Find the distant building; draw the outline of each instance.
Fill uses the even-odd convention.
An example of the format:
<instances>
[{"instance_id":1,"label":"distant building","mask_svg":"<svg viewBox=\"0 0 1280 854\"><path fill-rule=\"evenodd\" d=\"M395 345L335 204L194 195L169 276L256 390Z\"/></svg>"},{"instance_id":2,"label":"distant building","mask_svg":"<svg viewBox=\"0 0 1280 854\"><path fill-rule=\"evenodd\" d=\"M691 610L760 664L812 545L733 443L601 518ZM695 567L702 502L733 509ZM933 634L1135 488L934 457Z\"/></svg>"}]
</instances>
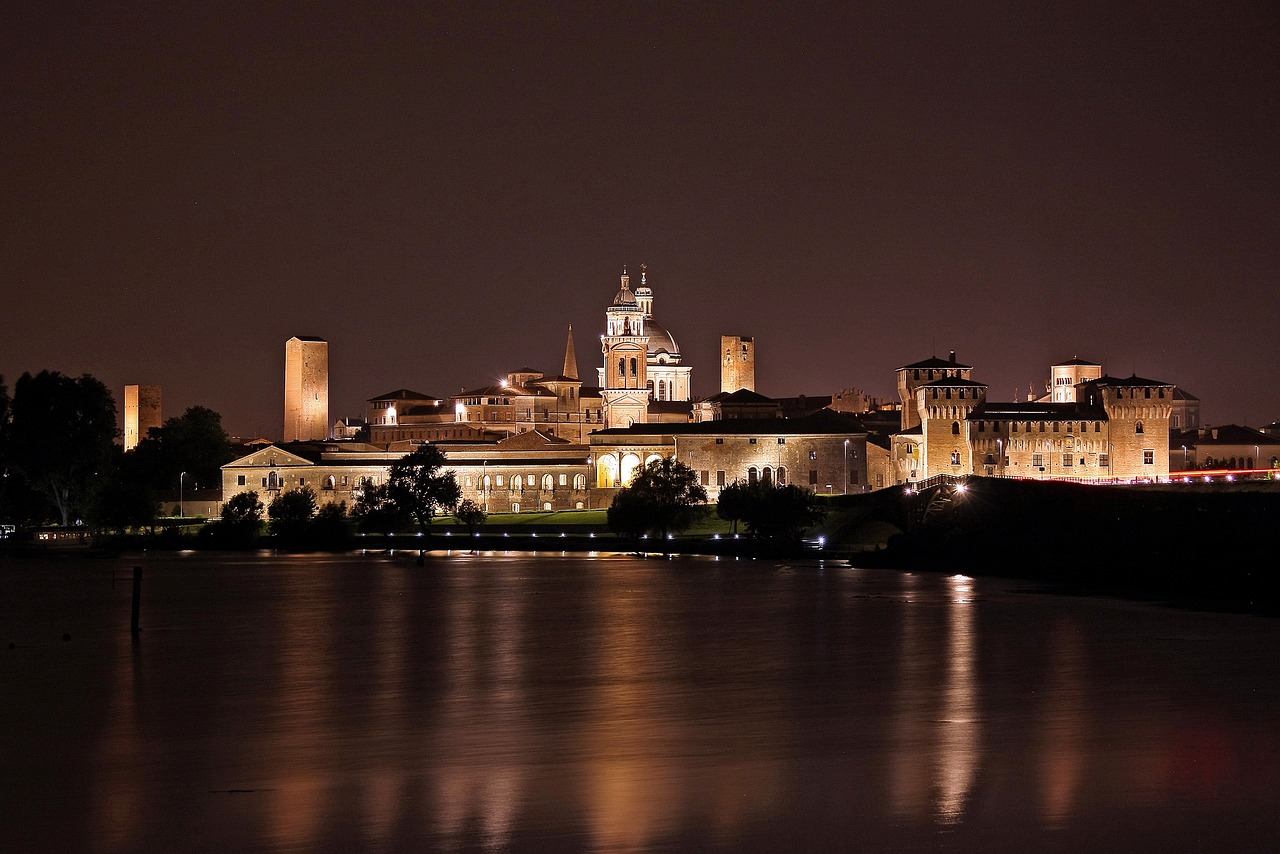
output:
<instances>
[{"instance_id":1,"label":"distant building","mask_svg":"<svg viewBox=\"0 0 1280 854\"><path fill-rule=\"evenodd\" d=\"M741 389L755 392L755 345L753 337L749 337L722 335L720 347L721 353L721 392L729 394Z\"/></svg>"},{"instance_id":2,"label":"distant building","mask_svg":"<svg viewBox=\"0 0 1280 854\"><path fill-rule=\"evenodd\" d=\"M615 491L629 482L637 469L655 459L671 456L695 470L711 501L715 501L721 489L735 481L796 484L820 493L862 492L868 488L867 430L855 416L824 410L804 418L734 418L679 424L646 423L594 432L590 436L595 488L604 493L605 507Z\"/></svg>"},{"instance_id":3,"label":"distant building","mask_svg":"<svg viewBox=\"0 0 1280 854\"><path fill-rule=\"evenodd\" d=\"M440 446L446 457L445 470L454 472L463 499L472 499L491 512L581 509L593 506L588 481L588 447L532 430L494 442L474 443L445 443ZM385 449L371 444L344 442L296 442L265 446L223 466L223 496L228 500L237 493L255 491L267 505L281 492L310 486L321 505L343 502L351 507L367 487L385 484L391 466L419 444L406 441Z\"/></svg>"},{"instance_id":4,"label":"distant building","mask_svg":"<svg viewBox=\"0 0 1280 854\"><path fill-rule=\"evenodd\" d=\"M1047 397L1059 400L989 402L986 385L971 378L972 368L956 361L954 351L948 360L933 358L898 368L898 385L903 401L900 431L892 437L892 461L898 483L914 483L940 474L993 476L1090 481L1167 479L1169 472L1169 441L1175 386L1171 383L1137 377L1121 378L1106 376L1097 364L1076 360L1054 366L1054 377L1082 379L1068 391L1056 379Z\"/></svg>"},{"instance_id":5,"label":"distant building","mask_svg":"<svg viewBox=\"0 0 1280 854\"><path fill-rule=\"evenodd\" d=\"M1172 433L1170 441L1170 468L1174 473L1201 470L1247 470L1280 468L1280 438L1245 426L1229 424Z\"/></svg>"},{"instance_id":6,"label":"distant building","mask_svg":"<svg viewBox=\"0 0 1280 854\"><path fill-rule=\"evenodd\" d=\"M133 450L141 440L147 438L151 428L160 428L163 424L161 400L161 387L157 385L126 385L124 396L125 405L124 448L126 452Z\"/></svg>"},{"instance_id":7,"label":"distant building","mask_svg":"<svg viewBox=\"0 0 1280 854\"><path fill-rule=\"evenodd\" d=\"M303 336L290 338L286 343L284 413L283 435L286 442L320 440L328 438L330 428L328 410L328 342L321 338Z\"/></svg>"},{"instance_id":8,"label":"distant building","mask_svg":"<svg viewBox=\"0 0 1280 854\"><path fill-rule=\"evenodd\" d=\"M612 303L606 310L606 332L601 337L603 366L597 369L605 422L608 427L628 426L650 420L649 402L686 403L690 401L690 367L682 364L681 352L670 332L654 319L652 294L642 265L641 285L633 292L630 287L630 278L624 270L620 287ZM691 415L691 405L683 407L686 422Z\"/></svg>"}]
</instances>

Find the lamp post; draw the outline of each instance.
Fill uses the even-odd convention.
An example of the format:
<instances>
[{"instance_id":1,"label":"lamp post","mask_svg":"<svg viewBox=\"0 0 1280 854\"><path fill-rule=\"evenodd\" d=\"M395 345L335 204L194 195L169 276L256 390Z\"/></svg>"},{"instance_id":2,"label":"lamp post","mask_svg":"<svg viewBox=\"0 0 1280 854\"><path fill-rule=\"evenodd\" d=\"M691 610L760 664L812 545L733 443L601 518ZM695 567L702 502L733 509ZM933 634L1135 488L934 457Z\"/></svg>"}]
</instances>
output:
<instances>
[{"instance_id":1,"label":"lamp post","mask_svg":"<svg viewBox=\"0 0 1280 854\"><path fill-rule=\"evenodd\" d=\"M1003 477L1004 465L1003 445L1004 441L1003 438L997 438L997 442L998 456L997 463L999 475Z\"/></svg>"},{"instance_id":2,"label":"lamp post","mask_svg":"<svg viewBox=\"0 0 1280 854\"><path fill-rule=\"evenodd\" d=\"M847 496L848 478L848 455L850 439L845 439L843 443L843 477L844 483L843 490L843 494Z\"/></svg>"},{"instance_id":3,"label":"lamp post","mask_svg":"<svg viewBox=\"0 0 1280 854\"><path fill-rule=\"evenodd\" d=\"M185 472L181 472L179 479L179 495L180 499L179 514L180 521L184 517L183 484L185 476Z\"/></svg>"}]
</instances>

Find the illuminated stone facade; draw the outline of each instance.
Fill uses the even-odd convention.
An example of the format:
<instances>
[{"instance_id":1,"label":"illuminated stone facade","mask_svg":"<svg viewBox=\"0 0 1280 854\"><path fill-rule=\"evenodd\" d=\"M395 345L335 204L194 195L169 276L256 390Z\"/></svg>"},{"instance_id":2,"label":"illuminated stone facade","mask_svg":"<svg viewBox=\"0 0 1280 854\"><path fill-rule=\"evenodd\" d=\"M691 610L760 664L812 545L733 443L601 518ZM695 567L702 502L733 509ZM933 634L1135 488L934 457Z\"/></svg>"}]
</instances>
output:
<instances>
[{"instance_id":1,"label":"illuminated stone facade","mask_svg":"<svg viewBox=\"0 0 1280 854\"><path fill-rule=\"evenodd\" d=\"M323 339L308 336L290 338L286 343L283 435L285 442L323 440L328 437L330 427L328 408L328 343Z\"/></svg>"},{"instance_id":2,"label":"illuminated stone facade","mask_svg":"<svg viewBox=\"0 0 1280 854\"><path fill-rule=\"evenodd\" d=\"M124 448L126 452L134 449L142 439L147 438L150 428L160 428L163 424L161 401L161 387L157 385L126 385L124 395Z\"/></svg>"},{"instance_id":3,"label":"illuminated stone facade","mask_svg":"<svg viewBox=\"0 0 1280 854\"><path fill-rule=\"evenodd\" d=\"M1105 376L1093 363L1077 362L1065 365L1089 378L1073 386L1068 401L988 402L986 385L971 379L971 367L956 362L953 352L949 361L932 359L898 368L898 385L903 398L902 429L891 438L892 469L896 483L915 483L940 474L993 476L1086 481L1164 480L1168 478L1170 421L1175 389L1172 384L1137 377L1119 378Z\"/></svg>"},{"instance_id":4,"label":"illuminated stone facade","mask_svg":"<svg viewBox=\"0 0 1280 854\"><path fill-rule=\"evenodd\" d=\"M633 293L630 287L630 277L623 271L621 285L612 303L606 310L606 332L601 337L603 366L597 369L606 427L623 427L651 421L650 402L686 402L690 400L690 367L683 365L680 350L669 331L653 318L653 292L647 285L646 274L642 271L641 284Z\"/></svg>"},{"instance_id":5,"label":"illuminated stone facade","mask_svg":"<svg viewBox=\"0 0 1280 854\"><path fill-rule=\"evenodd\" d=\"M723 487L737 480L794 483L819 493L862 492L868 488L867 430L856 417L824 410L804 418L733 419L681 424L640 424L593 433L590 438L595 487L611 499L612 493L629 482L638 468L659 457L673 457L695 470L713 503Z\"/></svg>"},{"instance_id":6,"label":"illuminated stone facade","mask_svg":"<svg viewBox=\"0 0 1280 854\"><path fill-rule=\"evenodd\" d=\"M588 482L587 446L530 430L497 442L448 444L440 447L446 457L445 470L453 472L461 490L461 499L473 499L492 512L581 509L590 507L591 493ZM386 483L391 465L417 446L409 441L388 449L365 443L340 442L302 442L267 446L222 467L224 501L241 492L256 491L266 505L280 492L307 486L313 489L320 505L345 502L350 509L366 486Z\"/></svg>"},{"instance_id":7,"label":"illuminated stone facade","mask_svg":"<svg viewBox=\"0 0 1280 854\"><path fill-rule=\"evenodd\" d=\"M740 389L755 391L755 343L753 337L732 336L722 335L720 344L721 362L721 393L732 393Z\"/></svg>"}]
</instances>

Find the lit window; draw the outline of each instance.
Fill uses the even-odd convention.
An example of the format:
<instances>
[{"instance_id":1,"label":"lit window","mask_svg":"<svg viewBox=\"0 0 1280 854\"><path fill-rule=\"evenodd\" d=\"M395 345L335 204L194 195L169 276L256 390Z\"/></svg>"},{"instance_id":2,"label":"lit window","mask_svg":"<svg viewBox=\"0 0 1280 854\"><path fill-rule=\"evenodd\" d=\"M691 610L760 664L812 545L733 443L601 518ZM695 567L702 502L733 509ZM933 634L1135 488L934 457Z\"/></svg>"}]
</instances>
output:
<instances>
[{"instance_id":1,"label":"lit window","mask_svg":"<svg viewBox=\"0 0 1280 854\"><path fill-rule=\"evenodd\" d=\"M817 460L817 453L814 449L809 452L809 460L813 461Z\"/></svg>"},{"instance_id":2,"label":"lit window","mask_svg":"<svg viewBox=\"0 0 1280 854\"><path fill-rule=\"evenodd\" d=\"M1143 454L1143 465L1154 465L1155 459L1154 457L1155 453L1154 449L1144 449Z\"/></svg>"}]
</instances>

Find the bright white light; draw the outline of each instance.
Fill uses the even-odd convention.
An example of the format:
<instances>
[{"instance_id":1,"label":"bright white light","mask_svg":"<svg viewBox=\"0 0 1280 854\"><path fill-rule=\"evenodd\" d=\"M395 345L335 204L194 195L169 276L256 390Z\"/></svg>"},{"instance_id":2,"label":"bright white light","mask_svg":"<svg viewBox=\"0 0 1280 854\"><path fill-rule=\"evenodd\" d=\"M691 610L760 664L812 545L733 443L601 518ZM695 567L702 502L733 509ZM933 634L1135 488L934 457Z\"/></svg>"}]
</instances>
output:
<instances>
[{"instance_id":1,"label":"bright white light","mask_svg":"<svg viewBox=\"0 0 1280 854\"><path fill-rule=\"evenodd\" d=\"M818 543L820 547L824 547L825 545L825 537L821 535L818 539Z\"/></svg>"}]
</instances>

